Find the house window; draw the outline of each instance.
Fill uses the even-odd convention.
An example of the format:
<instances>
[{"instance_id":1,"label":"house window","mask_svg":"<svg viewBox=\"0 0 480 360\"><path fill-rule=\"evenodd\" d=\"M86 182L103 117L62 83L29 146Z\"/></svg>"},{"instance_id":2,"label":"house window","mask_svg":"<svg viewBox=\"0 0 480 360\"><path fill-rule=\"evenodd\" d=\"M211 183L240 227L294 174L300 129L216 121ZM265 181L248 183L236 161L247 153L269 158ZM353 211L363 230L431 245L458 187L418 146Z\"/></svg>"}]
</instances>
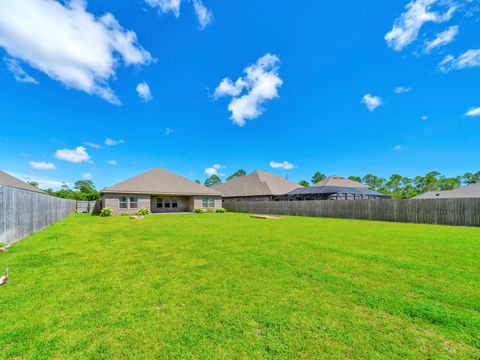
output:
<instances>
[{"instance_id":1,"label":"house window","mask_svg":"<svg viewBox=\"0 0 480 360\"><path fill-rule=\"evenodd\" d=\"M205 208L213 208L215 207L215 203L214 198L203 198L202 201L202 207Z\"/></svg>"},{"instance_id":2,"label":"house window","mask_svg":"<svg viewBox=\"0 0 480 360\"><path fill-rule=\"evenodd\" d=\"M138 198L136 197L130 197L130 208L134 209L138 208Z\"/></svg>"},{"instance_id":3,"label":"house window","mask_svg":"<svg viewBox=\"0 0 480 360\"><path fill-rule=\"evenodd\" d=\"M128 207L128 201L127 197L123 196L122 196L120 197L119 198L119 208L122 209L127 209Z\"/></svg>"},{"instance_id":4,"label":"house window","mask_svg":"<svg viewBox=\"0 0 480 360\"><path fill-rule=\"evenodd\" d=\"M163 208L163 198L157 198L157 208Z\"/></svg>"},{"instance_id":5,"label":"house window","mask_svg":"<svg viewBox=\"0 0 480 360\"><path fill-rule=\"evenodd\" d=\"M166 208L170 208L171 206L171 202L170 204L171 199L169 198L165 198L164 201L164 207Z\"/></svg>"},{"instance_id":6,"label":"house window","mask_svg":"<svg viewBox=\"0 0 480 360\"><path fill-rule=\"evenodd\" d=\"M172 208L178 208L177 198L172 198L171 201Z\"/></svg>"}]
</instances>

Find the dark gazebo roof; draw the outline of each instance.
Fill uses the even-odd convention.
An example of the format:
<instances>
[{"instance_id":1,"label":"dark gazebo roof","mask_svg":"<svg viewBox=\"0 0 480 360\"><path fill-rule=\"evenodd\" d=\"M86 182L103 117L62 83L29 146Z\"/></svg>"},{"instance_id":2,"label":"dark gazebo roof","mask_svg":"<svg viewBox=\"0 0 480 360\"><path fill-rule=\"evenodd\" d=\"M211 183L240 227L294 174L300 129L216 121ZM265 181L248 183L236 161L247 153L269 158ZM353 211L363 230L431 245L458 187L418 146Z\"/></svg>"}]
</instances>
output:
<instances>
[{"instance_id":1,"label":"dark gazebo roof","mask_svg":"<svg viewBox=\"0 0 480 360\"><path fill-rule=\"evenodd\" d=\"M391 197L381 194L367 188L349 187L325 186L314 186L312 187L302 188L296 189L285 195L285 197L290 198L305 198L319 196L323 196L325 197L338 194L341 195L350 195L356 198L378 198L387 199Z\"/></svg>"}]
</instances>

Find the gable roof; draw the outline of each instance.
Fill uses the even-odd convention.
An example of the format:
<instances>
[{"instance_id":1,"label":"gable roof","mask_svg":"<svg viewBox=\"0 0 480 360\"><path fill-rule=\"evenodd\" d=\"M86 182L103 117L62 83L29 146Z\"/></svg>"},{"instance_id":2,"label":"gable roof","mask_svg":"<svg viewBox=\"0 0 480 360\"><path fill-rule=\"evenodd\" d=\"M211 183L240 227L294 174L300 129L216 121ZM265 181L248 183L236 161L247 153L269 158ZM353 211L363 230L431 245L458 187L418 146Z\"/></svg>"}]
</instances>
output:
<instances>
[{"instance_id":1,"label":"gable roof","mask_svg":"<svg viewBox=\"0 0 480 360\"><path fill-rule=\"evenodd\" d=\"M140 174L108 188L102 190L101 193L128 193L161 195L159 194L178 195L221 195L220 193L183 177L179 176L161 168L155 168Z\"/></svg>"},{"instance_id":2,"label":"gable roof","mask_svg":"<svg viewBox=\"0 0 480 360\"><path fill-rule=\"evenodd\" d=\"M25 190L39 193L46 194L46 192L21 180L4 172L0 170L0 185L8 186L17 188Z\"/></svg>"},{"instance_id":3,"label":"gable roof","mask_svg":"<svg viewBox=\"0 0 480 360\"><path fill-rule=\"evenodd\" d=\"M438 198L442 199L463 198L480 198L480 183L478 183L452 190L442 191L432 191L421 194L412 199L434 199Z\"/></svg>"},{"instance_id":4,"label":"gable roof","mask_svg":"<svg viewBox=\"0 0 480 360\"><path fill-rule=\"evenodd\" d=\"M261 196L282 195L300 187L300 185L285 179L269 172L261 171L255 171L247 175L235 178L225 183L212 186L213 189L221 192L224 197L238 197Z\"/></svg>"},{"instance_id":5,"label":"gable roof","mask_svg":"<svg viewBox=\"0 0 480 360\"><path fill-rule=\"evenodd\" d=\"M317 186L332 186L336 187L353 188L368 188L368 186L364 184L339 176L334 175L327 178L314 185Z\"/></svg>"}]
</instances>

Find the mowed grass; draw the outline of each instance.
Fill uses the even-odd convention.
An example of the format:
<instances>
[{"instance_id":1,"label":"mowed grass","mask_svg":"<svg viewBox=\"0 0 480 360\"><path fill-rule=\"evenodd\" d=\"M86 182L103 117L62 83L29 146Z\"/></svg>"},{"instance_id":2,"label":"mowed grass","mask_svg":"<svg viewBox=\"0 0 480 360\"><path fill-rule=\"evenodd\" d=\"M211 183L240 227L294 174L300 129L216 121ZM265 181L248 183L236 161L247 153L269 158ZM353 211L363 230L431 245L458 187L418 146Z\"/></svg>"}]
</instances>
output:
<instances>
[{"instance_id":1,"label":"mowed grass","mask_svg":"<svg viewBox=\"0 0 480 360\"><path fill-rule=\"evenodd\" d=\"M11 274L10 283L0 288L0 358L9 359L134 359L216 359L421 358L480 358L480 229L295 217L273 220L252 219L246 214L150 215L140 222L125 217L102 218L85 215L74 215L15 244L9 253L0 255L0 267L8 263Z\"/></svg>"}]
</instances>

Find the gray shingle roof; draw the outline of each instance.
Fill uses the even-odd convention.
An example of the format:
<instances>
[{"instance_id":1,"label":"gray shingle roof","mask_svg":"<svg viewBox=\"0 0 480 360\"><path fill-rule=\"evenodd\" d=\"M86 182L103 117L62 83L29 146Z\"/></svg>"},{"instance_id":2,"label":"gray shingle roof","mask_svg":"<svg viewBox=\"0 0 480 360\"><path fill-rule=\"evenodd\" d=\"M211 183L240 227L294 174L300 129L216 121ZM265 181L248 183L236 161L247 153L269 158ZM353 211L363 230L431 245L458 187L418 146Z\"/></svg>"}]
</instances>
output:
<instances>
[{"instance_id":1,"label":"gray shingle roof","mask_svg":"<svg viewBox=\"0 0 480 360\"><path fill-rule=\"evenodd\" d=\"M101 193L133 193L137 194L170 195L221 195L220 193L190 180L160 168L155 168L153 169L138 175L106 189L102 190Z\"/></svg>"},{"instance_id":2,"label":"gray shingle roof","mask_svg":"<svg viewBox=\"0 0 480 360\"><path fill-rule=\"evenodd\" d=\"M432 191L424 193L413 198L415 199L431 199L438 198L442 199L463 198L480 198L480 183L475 184L459 188L454 190L442 191Z\"/></svg>"},{"instance_id":3,"label":"gray shingle roof","mask_svg":"<svg viewBox=\"0 0 480 360\"><path fill-rule=\"evenodd\" d=\"M366 185L349 179L334 175L327 178L314 185L317 186L331 186L349 188L368 188L368 186Z\"/></svg>"},{"instance_id":4,"label":"gray shingle roof","mask_svg":"<svg viewBox=\"0 0 480 360\"><path fill-rule=\"evenodd\" d=\"M255 171L247 175L233 179L225 183L212 186L211 188L221 192L224 197L237 197L260 196L282 195L302 186L269 172L262 171Z\"/></svg>"},{"instance_id":5,"label":"gray shingle roof","mask_svg":"<svg viewBox=\"0 0 480 360\"><path fill-rule=\"evenodd\" d=\"M8 186L39 193L46 194L46 192L19 179L4 172L0 170L0 185Z\"/></svg>"}]
</instances>

